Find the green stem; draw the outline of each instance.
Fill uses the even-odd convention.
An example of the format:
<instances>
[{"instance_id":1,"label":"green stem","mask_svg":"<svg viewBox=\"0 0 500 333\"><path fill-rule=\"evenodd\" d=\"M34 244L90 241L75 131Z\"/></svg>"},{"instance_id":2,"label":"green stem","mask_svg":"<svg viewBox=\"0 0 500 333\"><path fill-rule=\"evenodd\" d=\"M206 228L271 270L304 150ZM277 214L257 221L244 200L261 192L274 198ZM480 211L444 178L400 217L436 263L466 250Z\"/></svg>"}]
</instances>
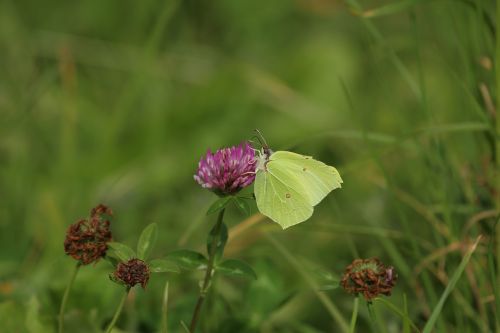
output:
<instances>
[{"instance_id":1,"label":"green stem","mask_svg":"<svg viewBox=\"0 0 500 333\"><path fill-rule=\"evenodd\" d=\"M359 302L359 298L357 297L354 298L354 303L352 315L350 325L349 332L351 333L355 333L355 328L358 314Z\"/></svg>"},{"instance_id":2,"label":"green stem","mask_svg":"<svg viewBox=\"0 0 500 333\"><path fill-rule=\"evenodd\" d=\"M123 296L116 310L112 320L108 326L105 332L108 333L110 333L115 325L117 320L119 317L121 313L125 302L127 298L128 294L130 290L130 287L127 287Z\"/></svg>"},{"instance_id":3,"label":"green stem","mask_svg":"<svg viewBox=\"0 0 500 333\"><path fill-rule=\"evenodd\" d=\"M367 301L367 307L369 314L371 325L372 329L374 333L380 333L377 328L378 323L377 318L375 312L373 308L373 304L371 301Z\"/></svg>"},{"instance_id":4,"label":"green stem","mask_svg":"<svg viewBox=\"0 0 500 333\"><path fill-rule=\"evenodd\" d=\"M211 244L209 254L208 262L206 271L202 287L201 286L200 292L195 308L191 322L190 327L190 333L194 333L195 332L201 310L208 291L213 274L213 269L215 261L217 246L220 238L220 234L222 229L223 219L225 208L223 208L219 213L214 232L214 238Z\"/></svg>"},{"instance_id":5,"label":"green stem","mask_svg":"<svg viewBox=\"0 0 500 333\"><path fill-rule=\"evenodd\" d=\"M161 327L161 332L163 333L167 333L168 331L167 319L168 301L169 285L169 281L167 280L164 290L163 300L162 305Z\"/></svg>"},{"instance_id":6,"label":"green stem","mask_svg":"<svg viewBox=\"0 0 500 333\"><path fill-rule=\"evenodd\" d=\"M78 272L81 265L79 261L74 267L69 281L64 293L60 308L59 314L59 318L58 332L61 333L63 332L64 320L64 314L68 299L70 291L73 285Z\"/></svg>"}]
</instances>

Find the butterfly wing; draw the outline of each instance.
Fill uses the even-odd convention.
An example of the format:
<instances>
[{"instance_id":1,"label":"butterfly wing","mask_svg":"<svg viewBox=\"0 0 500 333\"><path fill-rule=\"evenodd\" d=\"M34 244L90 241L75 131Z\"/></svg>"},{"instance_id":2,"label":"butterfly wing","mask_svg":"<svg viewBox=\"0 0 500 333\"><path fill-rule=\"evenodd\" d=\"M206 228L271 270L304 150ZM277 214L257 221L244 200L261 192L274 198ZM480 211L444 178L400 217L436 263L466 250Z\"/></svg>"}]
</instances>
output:
<instances>
[{"instance_id":1,"label":"butterfly wing","mask_svg":"<svg viewBox=\"0 0 500 333\"><path fill-rule=\"evenodd\" d=\"M310 157L286 151L277 151L271 155L267 165L270 170L279 170L287 174L286 178L290 180L287 185L299 191L303 191L302 195L309 199L309 203L313 206L317 205L320 201L324 199L328 193L337 188L341 188L342 180L336 168L327 165Z\"/></svg>"},{"instance_id":2,"label":"butterfly wing","mask_svg":"<svg viewBox=\"0 0 500 333\"><path fill-rule=\"evenodd\" d=\"M296 186L291 186L288 184L296 184L296 179L290 177L286 172L272 167L272 163L268 163L268 169L258 171L256 177L254 185L254 191L259 211L279 224L284 229L304 221L308 219L313 213L313 208L308 198L304 196L303 191Z\"/></svg>"}]
</instances>

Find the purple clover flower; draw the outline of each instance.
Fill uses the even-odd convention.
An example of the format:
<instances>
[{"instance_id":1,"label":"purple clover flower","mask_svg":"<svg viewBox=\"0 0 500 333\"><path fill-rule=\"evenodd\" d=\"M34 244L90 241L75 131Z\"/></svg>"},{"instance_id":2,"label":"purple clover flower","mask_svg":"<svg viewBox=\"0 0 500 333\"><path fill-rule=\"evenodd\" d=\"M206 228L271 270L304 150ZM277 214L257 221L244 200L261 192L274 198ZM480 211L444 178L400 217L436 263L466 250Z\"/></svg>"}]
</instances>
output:
<instances>
[{"instance_id":1,"label":"purple clover flower","mask_svg":"<svg viewBox=\"0 0 500 333\"><path fill-rule=\"evenodd\" d=\"M243 188L250 185L255 180L256 163L255 152L248 142L244 142L239 145L227 148L220 149L213 153L208 149L206 156L202 157L199 163L197 172L193 178L204 188L209 189L219 195L229 195L234 194Z\"/></svg>"}]
</instances>

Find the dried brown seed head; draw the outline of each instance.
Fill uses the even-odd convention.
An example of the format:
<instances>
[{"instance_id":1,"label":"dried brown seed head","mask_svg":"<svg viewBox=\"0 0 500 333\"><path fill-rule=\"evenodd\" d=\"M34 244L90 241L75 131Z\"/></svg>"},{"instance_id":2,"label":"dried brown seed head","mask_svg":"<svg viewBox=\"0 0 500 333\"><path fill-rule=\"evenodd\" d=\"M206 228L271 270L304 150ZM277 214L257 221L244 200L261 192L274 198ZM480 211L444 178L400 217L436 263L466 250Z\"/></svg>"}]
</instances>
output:
<instances>
[{"instance_id":1,"label":"dried brown seed head","mask_svg":"<svg viewBox=\"0 0 500 333\"><path fill-rule=\"evenodd\" d=\"M149 266L143 261L139 259L131 259L126 262L122 262L118 264L112 276L113 280L120 282L131 288L137 284L140 284L144 289L148 282L150 274Z\"/></svg>"},{"instance_id":2,"label":"dried brown seed head","mask_svg":"<svg viewBox=\"0 0 500 333\"><path fill-rule=\"evenodd\" d=\"M357 259L347 266L341 281L341 285L347 292L355 295L362 294L366 300L370 300L381 294L388 296L391 296L391 291L397 280L397 275L392 266L386 267L378 258L371 258L369 259Z\"/></svg>"},{"instance_id":3,"label":"dried brown seed head","mask_svg":"<svg viewBox=\"0 0 500 333\"><path fill-rule=\"evenodd\" d=\"M64 243L65 252L76 260L85 265L96 262L105 255L108 248L107 243L113 238L110 229L110 221L106 219L104 215L112 216L112 210L103 205L99 205L93 208L89 219L82 219L69 226Z\"/></svg>"}]
</instances>

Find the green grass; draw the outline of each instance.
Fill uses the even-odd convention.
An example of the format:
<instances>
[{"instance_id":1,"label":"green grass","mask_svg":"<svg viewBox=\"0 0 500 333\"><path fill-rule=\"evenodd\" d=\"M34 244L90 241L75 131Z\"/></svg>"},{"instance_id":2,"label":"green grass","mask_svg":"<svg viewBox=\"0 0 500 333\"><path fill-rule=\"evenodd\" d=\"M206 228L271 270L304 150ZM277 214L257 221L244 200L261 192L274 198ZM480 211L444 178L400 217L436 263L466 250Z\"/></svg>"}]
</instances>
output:
<instances>
[{"instance_id":1,"label":"green grass","mask_svg":"<svg viewBox=\"0 0 500 333\"><path fill-rule=\"evenodd\" d=\"M250 220L236 209L228 209L226 222L231 232L225 256L246 260L260 277L255 282L217 276L200 319L201 332L348 332L354 305L352 297L339 288L321 291L322 281L312 266L330 274L335 281L355 257L376 257L395 267L400 277L391 297L375 302L378 320L391 332L436 332L500 332L500 224L497 217L500 211L500 117L494 117L499 93L497 15L494 1L445 0L441 1L273 1L264 3L248 1L89 1L73 3L4 0L0 5L0 315L3 332L55 333L59 306L74 263L62 252L66 226L87 215L90 208L101 202L111 206L116 215L112 228L114 240L134 245L141 230L152 221L158 224L158 242L151 256L158 258L178 248L203 249L205 238L215 219L204 214L216 197L192 181L199 158L205 151L249 140L258 127L272 147L306 153L338 168L345 184L316 207L312 219L284 232L268 220ZM169 332L183 332L181 321L189 323L198 293L199 273L154 275L146 290L134 289L116 325L122 332L158 332L167 317ZM104 260L93 267L81 267L68 300L65 325L67 332L100 332L109 324L123 289L108 280L111 268ZM356 332L369 332L371 325L366 307L360 306L355 320ZM474 253L468 251L481 234ZM168 280L168 318L165 312Z\"/></svg>"}]
</instances>

